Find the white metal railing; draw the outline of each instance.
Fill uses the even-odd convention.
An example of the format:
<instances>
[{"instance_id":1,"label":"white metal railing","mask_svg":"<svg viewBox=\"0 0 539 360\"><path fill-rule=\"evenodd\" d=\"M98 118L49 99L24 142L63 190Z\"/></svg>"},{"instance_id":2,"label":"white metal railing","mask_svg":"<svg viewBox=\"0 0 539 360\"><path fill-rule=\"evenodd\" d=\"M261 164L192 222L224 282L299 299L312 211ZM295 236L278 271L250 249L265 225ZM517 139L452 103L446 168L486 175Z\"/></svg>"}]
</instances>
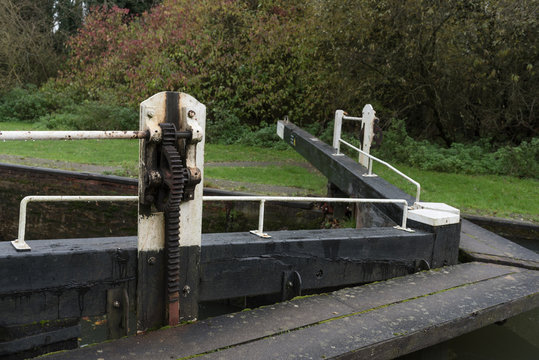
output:
<instances>
[{"instance_id":1,"label":"white metal railing","mask_svg":"<svg viewBox=\"0 0 539 360\"><path fill-rule=\"evenodd\" d=\"M0 141L31 140L71 140L94 139L143 139L149 136L149 133L145 131L0 131Z\"/></svg>"},{"instance_id":2,"label":"white metal railing","mask_svg":"<svg viewBox=\"0 0 539 360\"><path fill-rule=\"evenodd\" d=\"M264 224L265 202L276 202L330 202L353 203L385 203L402 204L403 208L403 212L401 225L394 227L403 230L412 231L406 228L408 205L407 201L403 199L371 199L349 198L306 197L291 197L269 196L203 196L203 201L257 201L260 203L259 208L259 218L258 229L250 232L256 235L267 238L272 237L263 232ZM31 250L30 246L25 242L25 236L27 205L31 202L70 202L91 201L122 202L133 202L138 201L138 196L27 196L21 200L19 217L18 238L10 243L19 251L27 251Z\"/></svg>"},{"instance_id":3,"label":"white metal railing","mask_svg":"<svg viewBox=\"0 0 539 360\"><path fill-rule=\"evenodd\" d=\"M414 180L394 167L388 163L371 155L367 153L347 142L345 140L339 139L340 142L346 145L364 155L369 159L368 164L368 174L365 176L376 176L372 172L372 161L374 160L384 165L396 173L410 182L416 186L416 197L415 202L420 202L420 193L421 187L420 183ZM339 153L337 150L337 154Z\"/></svg>"},{"instance_id":4,"label":"white metal railing","mask_svg":"<svg viewBox=\"0 0 539 360\"><path fill-rule=\"evenodd\" d=\"M420 202L420 192L421 188L420 183L414 180L397 169L388 163L369 154L373 135L373 126L375 118L375 112L371 105L367 104L362 111L362 117L355 117L344 115L344 110L337 110L335 113L333 143L333 147L336 151L334 155L343 155L340 151L340 145L341 143L346 145L359 153L359 162L364 166L368 168L368 173L363 176L377 176L372 173L372 162L374 160L384 165L416 186L416 197L415 202ZM363 150L342 139L341 138L342 121L344 120L361 121L364 132L364 138L361 139Z\"/></svg>"},{"instance_id":5,"label":"white metal railing","mask_svg":"<svg viewBox=\"0 0 539 360\"><path fill-rule=\"evenodd\" d=\"M28 196L23 198L20 204L18 238L10 243L19 251L31 250L30 246L25 241L26 214L27 204L31 202L67 202L90 201L124 202L134 201L138 201L138 196Z\"/></svg>"},{"instance_id":6,"label":"white metal railing","mask_svg":"<svg viewBox=\"0 0 539 360\"><path fill-rule=\"evenodd\" d=\"M361 128L363 131L363 139L360 139L362 146L362 150L367 153L369 153L374 134L374 130L373 130L375 118L375 112L373 108L370 104L366 104L362 110L362 117L347 116L343 110L337 110L335 113L333 139L333 148L337 149L337 154L339 154L340 148L340 143L343 120L359 121L361 124ZM363 166L367 167L367 159L360 152L358 160Z\"/></svg>"},{"instance_id":7,"label":"white metal railing","mask_svg":"<svg viewBox=\"0 0 539 360\"><path fill-rule=\"evenodd\" d=\"M403 205L403 213L401 225L394 228L410 231L412 230L406 228L408 206L408 202L403 199L371 199L349 198L338 198L316 197L290 197L268 196L203 196L203 201L258 201L260 204L258 229L250 231L252 233L261 237L269 238L270 236L263 232L264 222L264 218L265 202L269 201L280 202L302 202L306 201L313 202L331 202L354 203L394 203Z\"/></svg>"}]
</instances>

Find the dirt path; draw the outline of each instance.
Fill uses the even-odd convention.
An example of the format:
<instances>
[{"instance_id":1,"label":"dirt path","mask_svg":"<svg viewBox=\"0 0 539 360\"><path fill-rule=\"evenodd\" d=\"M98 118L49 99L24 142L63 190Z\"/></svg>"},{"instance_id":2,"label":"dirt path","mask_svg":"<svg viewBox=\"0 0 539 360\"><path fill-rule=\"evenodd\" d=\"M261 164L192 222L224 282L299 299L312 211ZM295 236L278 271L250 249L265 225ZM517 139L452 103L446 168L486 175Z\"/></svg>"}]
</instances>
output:
<instances>
[{"instance_id":1,"label":"dirt path","mask_svg":"<svg viewBox=\"0 0 539 360\"><path fill-rule=\"evenodd\" d=\"M63 161L46 159L25 157L13 155L8 155L0 154L0 162L21 165L58 169L64 170L102 174L111 174L122 169L121 167L106 166L87 164L83 164Z\"/></svg>"}]
</instances>

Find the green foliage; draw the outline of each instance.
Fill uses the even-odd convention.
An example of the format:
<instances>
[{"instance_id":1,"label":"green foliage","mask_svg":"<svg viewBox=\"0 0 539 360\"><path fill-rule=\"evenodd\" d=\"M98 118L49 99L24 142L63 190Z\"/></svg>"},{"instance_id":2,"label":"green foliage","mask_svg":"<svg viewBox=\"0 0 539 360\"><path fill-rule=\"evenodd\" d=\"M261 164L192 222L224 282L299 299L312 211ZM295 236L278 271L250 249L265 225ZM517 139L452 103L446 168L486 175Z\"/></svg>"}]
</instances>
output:
<instances>
[{"instance_id":1,"label":"green foliage","mask_svg":"<svg viewBox=\"0 0 539 360\"><path fill-rule=\"evenodd\" d=\"M314 14L318 27L318 50L325 66L321 77L325 80L316 84L320 92L329 96L332 110L339 107L357 115L365 103L372 103L382 121L392 117L403 118L414 137L442 140L447 147L452 143L490 138L497 143L511 141L514 145L539 134L536 105L539 90L538 67L539 49L538 2L534 0L437 0L433 1L415 0L322 0L317 2Z\"/></svg>"},{"instance_id":2,"label":"green foliage","mask_svg":"<svg viewBox=\"0 0 539 360\"><path fill-rule=\"evenodd\" d=\"M232 144L237 143L245 136L250 133L250 129L245 125L243 125L237 116L229 110L217 108L213 110L213 117L208 119L206 126L206 134L208 142L218 144Z\"/></svg>"},{"instance_id":3,"label":"green foliage","mask_svg":"<svg viewBox=\"0 0 539 360\"><path fill-rule=\"evenodd\" d=\"M84 89L91 99L99 99L103 91L111 91L119 103L134 106L160 90L176 90L188 92L208 106L208 119L215 118L217 123L222 115L226 116L225 123L233 122L234 115L243 125L258 128L261 122L271 123L283 115L306 116L315 102L304 100L310 90L310 48L302 45L305 30L303 4L298 1L262 1L258 7L247 1L227 1L195 2L184 0L169 0L136 18L130 18L126 11L116 7L94 9L86 19L84 26L70 42L70 59L60 82Z\"/></svg>"},{"instance_id":4,"label":"green foliage","mask_svg":"<svg viewBox=\"0 0 539 360\"><path fill-rule=\"evenodd\" d=\"M281 139L277 136L276 131L276 125L267 125L266 123L262 122L259 129L243 136L238 142L246 145L262 147L278 149L282 150L288 148L288 145Z\"/></svg>"},{"instance_id":5,"label":"green foliage","mask_svg":"<svg viewBox=\"0 0 539 360\"><path fill-rule=\"evenodd\" d=\"M138 114L134 109L108 103L84 100L79 103L77 97L81 98L73 89L67 88L62 92L55 91L52 85L46 84L40 89L31 84L24 88L17 86L0 98L0 119L6 122L11 121L17 121L39 123L41 127L52 129L91 130L130 130L138 128Z\"/></svg>"},{"instance_id":6,"label":"green foliage","mask_svg":"<svg viewBox=\"0 0 539 360\"><path fill-rule=\"evenodd\" d=\"M10 91L0 98L0 118L4 121L33 121L48 112L51 106L50 102L38 92L35 86L30 85L26 88L16 87L10 90Z\"/></svg>"},{"instance_id":7,"label":"green foliage","mask_svg":"<svg viewBox=\"0 0 539 360\"><path fill-rule=\"evenodd\" d=\"M270 165L261 167L207 167L205 170L205 176L209 178L222 179L244 182L302 188L320 194L326 190L327 179L321 175L311 173L303 167L287 165L281 166Z\"/></svg>"},{"instance_id":8,"label":"green foliage","mask_svg":"<svg viewBox=\"0 0 539 360\"><path fill-rule=\"evenodd\" d=\"M130 108L93 102L87 102L80 105L75 105L64 108L63 112L42 116L38 121L44 124L47 128L52 129L87 130L130 130L138 128L138 115L136 111Z\"/></svg>"},{"instance_id":9,"label":"green foliage","mask_svg":"<svg viewBox=\"0 0 539 360\"><path fill-rule=\"evenodd\" d=\"M504 170L504 174L515 176L520 176L534 178L539 178L539 138L533 138L530 142L524 141L517 147L506 146L498 150L495 154L501 164L501 166Z\"/></svg>"},{"instance_id":10,"label":"green foliage","mask_svg":"<svg viewBox=\"0 0 539 360\"><path fill-rule=\"evenodd\" d=\"M539 138L534 138L529 142L524 141L518 146L506 146L496 150L485 140L470 144L454 143L448 148L433 144L425 140L417 141L411 138L407 133L404 121L400 120L393 120L390 129L384 133L384 139L381 148L374 151L375 155L387 161L410 165L419 169L443 172L471 174L490 174L509 175L523 177L539 178Z\"/></svg>"}]
</instances>

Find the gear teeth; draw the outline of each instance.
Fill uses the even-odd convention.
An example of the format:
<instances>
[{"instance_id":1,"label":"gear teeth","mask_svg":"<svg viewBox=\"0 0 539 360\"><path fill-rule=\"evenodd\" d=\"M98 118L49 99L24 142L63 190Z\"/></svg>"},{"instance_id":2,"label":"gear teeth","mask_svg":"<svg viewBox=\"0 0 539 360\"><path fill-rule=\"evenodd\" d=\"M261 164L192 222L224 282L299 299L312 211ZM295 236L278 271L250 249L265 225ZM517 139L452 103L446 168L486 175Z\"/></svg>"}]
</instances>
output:
<instances>
[{"instance_id":1,"label":"gear teeth","mask_svg":"<svg viewBox=\"0 0 539 360\"><path fill-rule=\"evenodd\" d=\"M173 123L162 123L160 126L162 130L162 147L163 155L166 159L169 165L168 184L169 188L168 199L164 207L165 217L165 248L167 259L167 289L169 296L172 296L171 302L178 301L177 294L179 291L180 250L179 246L180 206L184 191L184 186L187 180L186 174L187 170L184 165L183 161L176 147L176 129Z\"/></svg>"}]
</instances>

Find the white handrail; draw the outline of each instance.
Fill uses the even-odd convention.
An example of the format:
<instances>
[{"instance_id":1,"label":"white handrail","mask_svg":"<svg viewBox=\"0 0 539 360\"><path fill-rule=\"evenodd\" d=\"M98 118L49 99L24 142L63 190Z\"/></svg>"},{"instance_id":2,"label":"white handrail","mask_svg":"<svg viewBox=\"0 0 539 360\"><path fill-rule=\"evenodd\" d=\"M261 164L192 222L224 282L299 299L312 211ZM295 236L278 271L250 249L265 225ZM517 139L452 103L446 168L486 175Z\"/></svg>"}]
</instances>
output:
<instances>
[{"instance_id":1,"label":"white handrail","mask_svg":"<svg viewBox=\"0 0 539 360\"><path fill-rule=\"evenodd\" d=\"M259 224L258 229L250 232L262 237L271 237L263 232L265 207L266 201L291 202L331 202L354 203L394 203L403 205L403 213L401 225L394 228L410 231L406 226L408 206L408 202L403 199L371 199L349 198L309 197L292 197L270 196L203 196L204 201L260 201L259 214ZM91 201L124 202L133 202L138 201L138 196L27 196L21 200L20 207L19 219L18 238L10 243L19 251L27 251L31 250L30 246L25 242L25 234L27 205L31 202L68 202Z\"/></svg>"},{"instance_id":2,"label":"white handrail","mask_svg":"<svg viewBox=\"0 0 539 360\"><path fill-rule=\"evenodd\" d=\"M72 140L95 139L145 139L149 134L145 131L0 131L0 141L33 140Z\"/></svg>"},{"instance_id":3,"label":"white handrail","mask_svg":"<svg viewBox=\"0 0 539 360\"><path fill-rule=\"evenodd\" d=\"M28 196L23 198L20 204L18 238L10 243L19 251L27 251L31 250L30 246L25 241L26 214L27 204L31 202L66 202L89 201L102 201L113 202L138 201L138 196Z\"/></svg>"},{"instance_id":4,"label":"white handrail","mask_svg":"<svg viewBox=\"0 0 539 360\"><path fill-rule=\"evenodd\" d=\"M371 155L367 153L347 142L345 140L339 139L339 143L340 142L361 153L369 158L368 175L372 177L372 159L384 165L392 170L416 186L416 198L415 202L420 202L420 191L421 187L420 183L419 183L403 173L388 163ZM337 149L337 154L339 153Z\"/></svg>"},{"instance_id":5,"label":"white handrail","mask_svg":"<svg viewBox=\"0 0 539 360\"><path fill-rule=\"evenodd\" d=\"M394 228L410 231L406 226L408 206L408 202L403 199L371 199L349 198L310 197L291 197L269 196L203 196L204 201L260 201L259 220L258 229L250 232L261 237L269 238L270 236L263 232L264 220L264 212L265 202L271 201L292 202L331 202L354 203L394 203L403 205L403 213L401 226L397 226Z\"/></svg>"}]
</instances>

